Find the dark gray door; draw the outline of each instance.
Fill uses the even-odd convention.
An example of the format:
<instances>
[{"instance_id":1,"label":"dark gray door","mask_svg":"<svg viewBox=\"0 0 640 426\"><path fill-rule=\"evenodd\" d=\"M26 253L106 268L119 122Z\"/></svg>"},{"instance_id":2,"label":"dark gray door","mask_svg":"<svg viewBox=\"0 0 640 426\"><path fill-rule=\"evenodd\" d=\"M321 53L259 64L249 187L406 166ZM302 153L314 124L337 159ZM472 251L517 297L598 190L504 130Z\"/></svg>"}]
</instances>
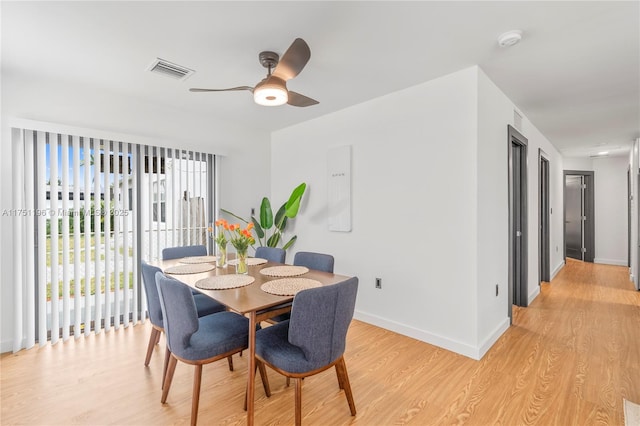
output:
<instances>
[{"instance_id":1,"label":"dark gray door","mask_svg":"<svg viewBox=\"0 0 640 426\"><path fill-rule=\"evenodd\" d=\"M574 259L583 260L583 216L583 176L568 175L565 181L565 234L566 256Z\"/></svg>"},{"instance_id":2,"label":"dark gray door","mask_svg":"<svg viewBox=\"0 0 640 426\"><path fill-rule=\"evenodd\" d=\"M594 171L586 171L564 170L564 224L565 246L565 257L568 257L593 263L595 254L594 185Z\"/></svg>"},{"instance_id":3,"label":"dark gray door","mask_svg":"<svg viewBox=\"0 0 640 426\"><path fill-rule=\"evenodd\" d=\"M539 239L539 281L550 282L550 217L549 194L549 160L542 156L542 149L539 153L539 203L539 228L540 232Z\"/></svg>"},{"instance_id":4,"label":"dark gray door","mask_svg":"<svg viewBox=\"0 0 640 426\"><path fill-rule=\"evenodd\" d=\"M509 166L509 279L508 291L509 301L508 313L511 319L512 315L512 304L519 306L528 306L528 281L527 218L527 139L512 126L508 126Z\"/></svg>"}]
</instances>

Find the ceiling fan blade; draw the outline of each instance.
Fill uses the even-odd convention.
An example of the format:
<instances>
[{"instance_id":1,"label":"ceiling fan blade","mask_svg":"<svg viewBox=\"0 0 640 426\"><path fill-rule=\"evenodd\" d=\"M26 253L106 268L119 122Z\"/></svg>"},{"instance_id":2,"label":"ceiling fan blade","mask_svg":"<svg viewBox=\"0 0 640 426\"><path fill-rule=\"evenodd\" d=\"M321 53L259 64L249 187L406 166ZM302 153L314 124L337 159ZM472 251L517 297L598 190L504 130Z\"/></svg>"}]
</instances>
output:
<instances>
[{"instance_id":1,"label":"ceiling fan blade","mask_svg":"<svg viewBox=\"0 0 640 426\"><path fill-rule=\"evenodd\" d=\"M313 99L308 97L292 91L288 91L288 104L294 106L301 107L305 107L315 105L320 103Z\"/></svg>"},{"instance_id":2,"label":"ceiling fan blade","mask_svg":"<svg viewBox=\"0 0 640 426\"><path fill-rule=\"evenodd\" d=\"M212 89L194 88L190 88L189 91L192 92L213 92L234 91L241 91L245 90L252 91L254 90L254 88L249 86L240 86L236 87L223 89Z\"/></svg>"},{"instance_id":3,"label":"ceiling fan blade","mask_svg":"<svg viewBox=\"0 0 640 426\"><path fill-rule=\"evenodd\" d=\"M305 41L300 38L296 38L292 44L282 56L272 74L281 79L286 81L298 75L309 61L311 53L309 47Z\"/></svg>"}]
</instances>

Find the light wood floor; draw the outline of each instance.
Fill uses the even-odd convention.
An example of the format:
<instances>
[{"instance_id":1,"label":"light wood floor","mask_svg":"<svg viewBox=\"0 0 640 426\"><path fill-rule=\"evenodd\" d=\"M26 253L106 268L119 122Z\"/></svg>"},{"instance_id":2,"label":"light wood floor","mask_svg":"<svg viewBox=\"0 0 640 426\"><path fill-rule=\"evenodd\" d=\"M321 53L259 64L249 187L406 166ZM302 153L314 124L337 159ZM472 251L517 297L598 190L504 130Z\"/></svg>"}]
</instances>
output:
<instances>
[{"instance_id":1,"label":"light wood floor","mask_svg":"<svg viewBox=\"0 0 640 426\"><path fill-rule=\"evenodd\" d=\"M623 425L623 398L640 403L640 295L628 280L628 268L570 262L551 284L543 284L538 297L529 308L515 310L514 323L480 362L355 320L349 332L346 359L358 413L352 418L344 395L339 391L335 374L331 371L305 379L303 395L303 424L310 425L468 424L473 425ZM144 425L189 424L193 367L179 363L167 404L159 403L163 350L155 351L148 369L143 364L150 328L147 324L61 344L1 356L1 424L66 425ZM234 357L236 370L229 373L226 361L204 366L199 417L200 424L245 424L244 403L246 357ZM273 396L267 400L258 381L256 389L256 423L260 425L288 425L294 423L293 386L286 388L284 379L269 370Z\"/></svg>"}]
</instances>

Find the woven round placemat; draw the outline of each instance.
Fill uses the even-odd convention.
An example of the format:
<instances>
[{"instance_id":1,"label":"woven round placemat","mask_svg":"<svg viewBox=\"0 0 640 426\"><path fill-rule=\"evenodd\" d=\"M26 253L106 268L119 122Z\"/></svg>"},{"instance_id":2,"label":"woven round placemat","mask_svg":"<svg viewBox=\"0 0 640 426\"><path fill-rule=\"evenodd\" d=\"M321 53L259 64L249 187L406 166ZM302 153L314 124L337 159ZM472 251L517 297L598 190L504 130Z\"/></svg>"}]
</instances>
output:
<instances>
[{"instance_id":1,"label":"woven round placemat","mask_svg":"<svg viewBox=\"0 0 640 426\"><path fill-rule=\"evenodd\" d=\"M198 263L196 264L188 264L178 265L166 268L164 272L168 274L191 274L207 272L215 269L215 265L208 263Z\"/></svg>"},{"instance_id":2,"label":"woven round placemat","mask_svg":"<svg viewBox=\"0 0 640 426\"><path fill-rule=\"evenodd\" d=\"M295 266L287 265L285 266L280 266L268 267L260 270L260 273L264 275L278 277L289 277L302 275L310 271L308 268L303 266Z\"/></svg>"},{"instance_id":3,"label":"woven round placemat","mask_svg":"<svg viewBox=\"0 0 640 426\"><path fill-rule=\"evenodd\" d=\"M180 259L179 260L180 263L189 264L209 263L216 262L217 258L216 256L195 256L191 257L187 257Z\"/></svg>"},{"instance_id":4,"label":"woven round placemat","mask_svg":"<svg viewBox=\"0 0 640 426\"><path fill-rule=\"evenodd\" d=\"M248 285L254 282L255 278L249 275L235 274L228 274L205 278L196 282L195 285L197 288L209 290L216 290L229 289L241 287Z\"/></svg>"},{"instance_id":5,"label":"woven round placemat","mask_svg":"<svg viewBox=\"0 0 640 426\"><path fill-rule=\"evenodd\" d=\"M269 281L261 285L261 290L271 294L283 296L292 296L303 290L322 286L319 281L305 278L292 277L294 278L285 278Z\"/></svg>"},{"instance_id":6,"label":"woven round placemat","mask_svg":"<svg viewBox=\"0 0 640 426\"><path fill-rule=\"evenodd\" d=\"M259 258L251 258L249 256L246 260L247 265L249 266L253 266L263 264L268 262L268 260L267 259ZM228 261L229 266L230 265L235 265L238 263L238 259L232 259Z\"/></svg>"}]
</instances>

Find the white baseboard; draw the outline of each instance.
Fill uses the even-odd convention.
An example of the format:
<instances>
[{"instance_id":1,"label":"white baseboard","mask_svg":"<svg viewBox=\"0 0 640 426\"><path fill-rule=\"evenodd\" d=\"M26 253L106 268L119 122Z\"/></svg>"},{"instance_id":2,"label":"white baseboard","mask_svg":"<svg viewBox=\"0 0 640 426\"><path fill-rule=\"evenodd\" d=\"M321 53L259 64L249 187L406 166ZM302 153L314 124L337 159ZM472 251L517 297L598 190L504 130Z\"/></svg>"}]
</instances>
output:
<instances>
[{"instance_id":1,"label":"white baseboard","mask_svg":"<svg viewBox=\"0 0 640 426\"><path fill-rule=\"evenodd\" d=\"M484 342L481 346L474 346L409 326L374 315L359 311L354 312L354 318L361 321L419 340L479 361L482 357L504 332L509 326L509 320L507 317Z\"/></svg>"},{"instance_id":2,"label":"white baseboard","mask_svg":"<svg viewBox=\"0 0 640 426\"><path fill-rule=\"evenodd\" d=\"M504 333L505 333L510 326L510 322L509 317L505 317L505 318L485 340L479 347L479 359L481 359Z\"/></svg>"},{"instance_id":3,"label":"white baseboard","mask_svg":"<svg viewBox=\"0 0 640 426\"><path fill-rule=\"evenodd\" d=\"M565 261L564 260L552 271L550 279L553 280L555 277L562 269L565 265Z\"/></svg>"},{"instance_id":4,"label":"white baseboard","mask_svg":"<svg viewBox=\"0 0 640 426\"><path fill-rule=\"evenodd\" d=\"M594 263L621 266L628 266L627 264L627 260L612 259L594 258Z\"/></svg>"},{"instance_id":5,"label":"white baseboard","mask_svg":"<svg viewBox=\"0 0 640 426\"><path fill-rule=\"evenodd\" d=\"M529 293L527 305L528 307L535 299L540 293L540 287L539 285L535 287L534 291L530 294Z\"/></svg>"},{"instance_id":6,"label":"white baseboard","mask_svg":"<svg viewBox=\"0 0 640 426\"><path fill-rule=\"evenodd\" d=\"M10 340L3 340L1 341L0 342L0 352L4 354L5 353L14 351L13 350L13 342Z\"/></svg>"}]
</instances>

